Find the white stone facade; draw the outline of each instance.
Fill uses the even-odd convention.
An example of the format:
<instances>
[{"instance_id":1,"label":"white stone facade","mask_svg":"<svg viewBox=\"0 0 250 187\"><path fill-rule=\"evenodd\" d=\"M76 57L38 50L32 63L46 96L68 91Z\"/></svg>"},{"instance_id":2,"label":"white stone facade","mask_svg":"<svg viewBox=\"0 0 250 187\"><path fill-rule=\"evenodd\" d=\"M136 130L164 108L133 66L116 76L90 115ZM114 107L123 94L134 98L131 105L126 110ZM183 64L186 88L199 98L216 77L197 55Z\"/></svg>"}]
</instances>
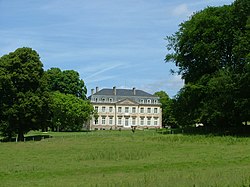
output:
<instances>
[{"instance_id":1,"label":"white stone facade","mask_svg":"<svg viewBox=\"0 0 250 187\"><path fill-rule=\"evenodd\" d=\"M99 130L122 129L130 129L133 127L137 129L154 128L162 128L162 112L158 97L145 92L141 90L137 90L134 88L130 90L128 89L116 89L115 87L112 89L104 89L99 91L97 87L95 94L92 89L92 93L89 98L95 109L98 113L98 119L93 118L90 122L90 130Z\"/></svg>"}]
</instances>

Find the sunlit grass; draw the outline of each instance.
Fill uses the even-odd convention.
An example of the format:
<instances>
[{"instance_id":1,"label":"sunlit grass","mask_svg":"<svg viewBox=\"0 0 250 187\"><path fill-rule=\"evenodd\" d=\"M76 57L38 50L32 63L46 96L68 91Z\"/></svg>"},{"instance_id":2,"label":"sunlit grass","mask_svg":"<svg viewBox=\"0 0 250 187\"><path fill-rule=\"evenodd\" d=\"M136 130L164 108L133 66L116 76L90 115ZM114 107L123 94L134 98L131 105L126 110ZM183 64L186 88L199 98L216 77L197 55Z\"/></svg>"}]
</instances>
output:
<instances>
[{"instance_id":1,"label":"sunlit grass","mask_svg":"<svg viewBox=\"0 0 250 187\"><path fill-rule=\"evenodd\" d=\"M46 133L54 137L49 139L45 139L41 141L29 141L18 143L14 142L8 143L0 143L0 186L250 186L250 138L202 136L168 135L159 134L154 131L136 131L134 134L130 131L94 131L96 132L64 133ZM32 132L33 135L43 134L39 132Z\"/></svg>"}]
</instances>

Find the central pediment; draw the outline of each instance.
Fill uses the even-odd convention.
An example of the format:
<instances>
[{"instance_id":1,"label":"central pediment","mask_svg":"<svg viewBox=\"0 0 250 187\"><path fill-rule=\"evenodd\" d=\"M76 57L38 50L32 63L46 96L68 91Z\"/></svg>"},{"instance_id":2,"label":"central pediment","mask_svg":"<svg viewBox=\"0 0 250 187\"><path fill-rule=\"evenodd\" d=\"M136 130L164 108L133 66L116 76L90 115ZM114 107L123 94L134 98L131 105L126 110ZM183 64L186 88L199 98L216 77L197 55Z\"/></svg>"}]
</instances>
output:
<instances>
[{"instance_id":1,"label":"central pediment","mask_svg":"<svg viewBox=\"0 0 250 187\"><path fill-rule=\"evenodd\" d=\"M116 104L123 105L138 105L140 104L130 99L126 98L126 99L121 100L116 103Z\"/></svg>"}]
</instances>

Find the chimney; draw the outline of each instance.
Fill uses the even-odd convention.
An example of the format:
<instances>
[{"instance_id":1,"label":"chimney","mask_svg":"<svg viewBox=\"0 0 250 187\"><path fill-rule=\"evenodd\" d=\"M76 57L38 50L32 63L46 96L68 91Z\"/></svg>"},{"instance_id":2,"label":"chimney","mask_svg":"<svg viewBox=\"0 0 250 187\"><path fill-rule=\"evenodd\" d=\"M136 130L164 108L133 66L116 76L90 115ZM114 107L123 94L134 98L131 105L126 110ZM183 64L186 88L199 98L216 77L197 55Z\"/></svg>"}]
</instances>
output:
<instances>
[{"instance_id":1,"label":"chimney","mask_svg":"<svg viewBox=\"0 0 250 187\"><path fill-rule=\"evenodd\" d=\"M134 86L133 91L133 95L136 95L136 88Z\"/></svg>"},{"instance_id":2,"label":"chimney","mask_svg":"<svg viewBox=\"0 0 250 187\"><path fill-rule=\"evenodd\" d=\"M116 95L116 87L114 85L113 90L113 95Z\"/></svg>"},{"instance_id":3,"label":"chimney","mask_svg":"<svg viewBox=\"0 0 250 187\"><path fill-rule=\"evenodd\" d=\"M96 87L96 93L99 92L99 87Z\"/></svg>"},{"instance_id":4,"label":"chimney","mask_svg":"<svg viewBox=\"0 0 250 187\"><path fill-rule=\"evenodd\" d=\"M94 95L94 89L91 89L91 96Z\"/></svg>"}]
</instances>

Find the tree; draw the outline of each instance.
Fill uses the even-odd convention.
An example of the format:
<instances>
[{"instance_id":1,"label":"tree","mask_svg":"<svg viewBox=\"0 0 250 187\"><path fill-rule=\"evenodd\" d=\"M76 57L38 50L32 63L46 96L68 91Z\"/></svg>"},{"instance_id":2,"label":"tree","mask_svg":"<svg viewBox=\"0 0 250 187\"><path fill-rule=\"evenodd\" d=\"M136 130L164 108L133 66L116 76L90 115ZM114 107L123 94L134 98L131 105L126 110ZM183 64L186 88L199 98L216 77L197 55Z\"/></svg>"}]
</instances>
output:
<instances>
[{"instance_id":1,"label":"tree","mask_svg":"<svg viewBox=\"0 0 250 187\"><path fill-rule=\"evenodd\" d=\"M232 5L217 7L209 7L196 13L187 21L181 24L179 29L174 35L167 37L168 45L168 49L174 52L166 56L166 61L174 62L179 68L179 73L185 81L185 85L176 96L174 100L174 114L179 124L188 125L201 122L208 126L226 127L242 125L242 122L250 120L249 103L250 103L249 82L250 46L250 1L244 0L236 0Z\"/></svg>"},{"instance_id":2,"label":"tree","mask_svg":"<svg viewBox=\"0 0 250 187\"><path fill-rule=\"evenodd\" d=\"M200 109L201 101L204 96L203 91L204 93L204 87L201 85L196 85L189 83L183 87L175 97L173 100L173 115L176 120L178 123L178 125L183 127L185 126L192 125L196 123L200 123L201 122L199 118L200 114Z\"/></svg>"},{"instance_id":3,"label":"tree","mask_svg":"<svg viewBox=\"0 0 250 187\"><path fill-rule=\"evenodd\" d=\"M50 98L51 96L51 103L50 108L51 106L52 122L51 126L54 130L56 129L62 131L78 131L82 129L83 123L87 122L90 117L90 115L94 114L91 106L86 97L87 90L83 80L80 80L79 73L73 70L68 70L62 71L58 68L51 68L45 72L45 78L47 81L47 85L48 89L51 93Z\"/></svg>"},{"instance_id":4,"label":"tree","mask_svg":"<svg viewBox=\"0 0 250 187\"><path fill-rule=\"evenodd\" d=\"M68 94L72 94L80 98L85 99L86 99L87 90L83 80L81 79L80 78L79 73L73 70L68 70L62 71L58 68L51 68L45 72L45 75L47 79L48 83L48 87L50 91L58 91L62 93Z\"/></svg>"},{"instance_id":5,"label":"tree","mask_svg":"<svg viewBox=\"0 0 250 187\"><path fill-rule=\"evenodd\" d=\"M230 6L216 7L209 7L201 11L196 13L187 21L181 24L178 32L171 36L167 37L168 42L167 46L169 50L173 50L174 52L166 56L166 61L174 61L179 68L178 74L179 72L186 83L199 81L200 77L206 74L213 74L222 68L229 67L234 71L241 72L244 66L247 62L245 58L250 49L249 44L249 28L247 28L247 22L249 19L249 1L239 0Z\"/></svg>"},{"instance_id":6,"label":"tree","mask_svg":"<svg viewBox=\"0 0 250 187\"><path fill-rule=\"evenodd\" d=\"M41 86L41 82L42 78L44 72L42 63L40 60L38 53L30 48L20 48L15 51L1 57L0 60L0 95L1 93L0 102L0 115L1 119L0 124L0 129L3 135L11 138L13 135L18 134L18 140L22 142L24 138L24 134L31 130L38 129L42 126L45 126L44 122L43 117L47 115L46 110L43 109L48 107L46 100L46 93Z\"/></svg>"},{"instance_id":7,"label":"tree","mask_svg":"<svg viewBox=\"0 0 250 187\"><path fill-rule=\"evenodd\" d=\"M79 131L83 128L83 124L87 122L92 117L90 116L94 114L94 109L92 105L91 105L89 101L86 101L71 94L65 94L57 91L52 93L52 100L51 107L53 115L52 119L53 127L54 127L59 131Z\"/></svg>"},{"instance_id":8,"label":"tree","mask_svg":"<svg viewBox=\"0 0 250 187\"><path fill-rule=\"evenodd\" d=\"M79 77L78 72L71 70L62 71L58 68L53 68L44 73L42 61L41 63L38 53L30 48L20 48L15 51L1 57L0 60L0 131L4 137L10 139L17 134L19 142L24 140L24 134L32 130L46 130L48 126L53 127L58 126L61 130L68 131L76 131L81 129L84 123L89 119L92 114L96 116L92 106L86 99L86 93L87 91L83 81Z\"/></svg>"},{"instance_id":9,"label":"tree","mask_svg":"<svg viewBox=\"0 0 250 187\"><path fill-rule=\"evenodd\" d=\"M176 124L175 118L173 116L172 103L173 105L172 99L169 97L167 93L163 91L158 91L160 92L156 92L154 95L158 96L160 99L160 101L162 109L162 120L164 128L165 126L169 126L174 127Z\"/></svg>"},{"instance_id":10,"label":"tree","mask_svg":"<svg viewBox=\"0 0 250 187\"><path fill-rule=\"evenodd\" d=\"M233 76L229 70L222 69L209 79L207 84L205 88L207 89L203 92L203 96L200 108L200 122L211 126L216 127L224 128L228 126L236 126L241 124L240 114L240 110L236 106L237 100L237 96L234 91L237 90L237 83L234 81Z\"/></svg>"}]
</instances>

